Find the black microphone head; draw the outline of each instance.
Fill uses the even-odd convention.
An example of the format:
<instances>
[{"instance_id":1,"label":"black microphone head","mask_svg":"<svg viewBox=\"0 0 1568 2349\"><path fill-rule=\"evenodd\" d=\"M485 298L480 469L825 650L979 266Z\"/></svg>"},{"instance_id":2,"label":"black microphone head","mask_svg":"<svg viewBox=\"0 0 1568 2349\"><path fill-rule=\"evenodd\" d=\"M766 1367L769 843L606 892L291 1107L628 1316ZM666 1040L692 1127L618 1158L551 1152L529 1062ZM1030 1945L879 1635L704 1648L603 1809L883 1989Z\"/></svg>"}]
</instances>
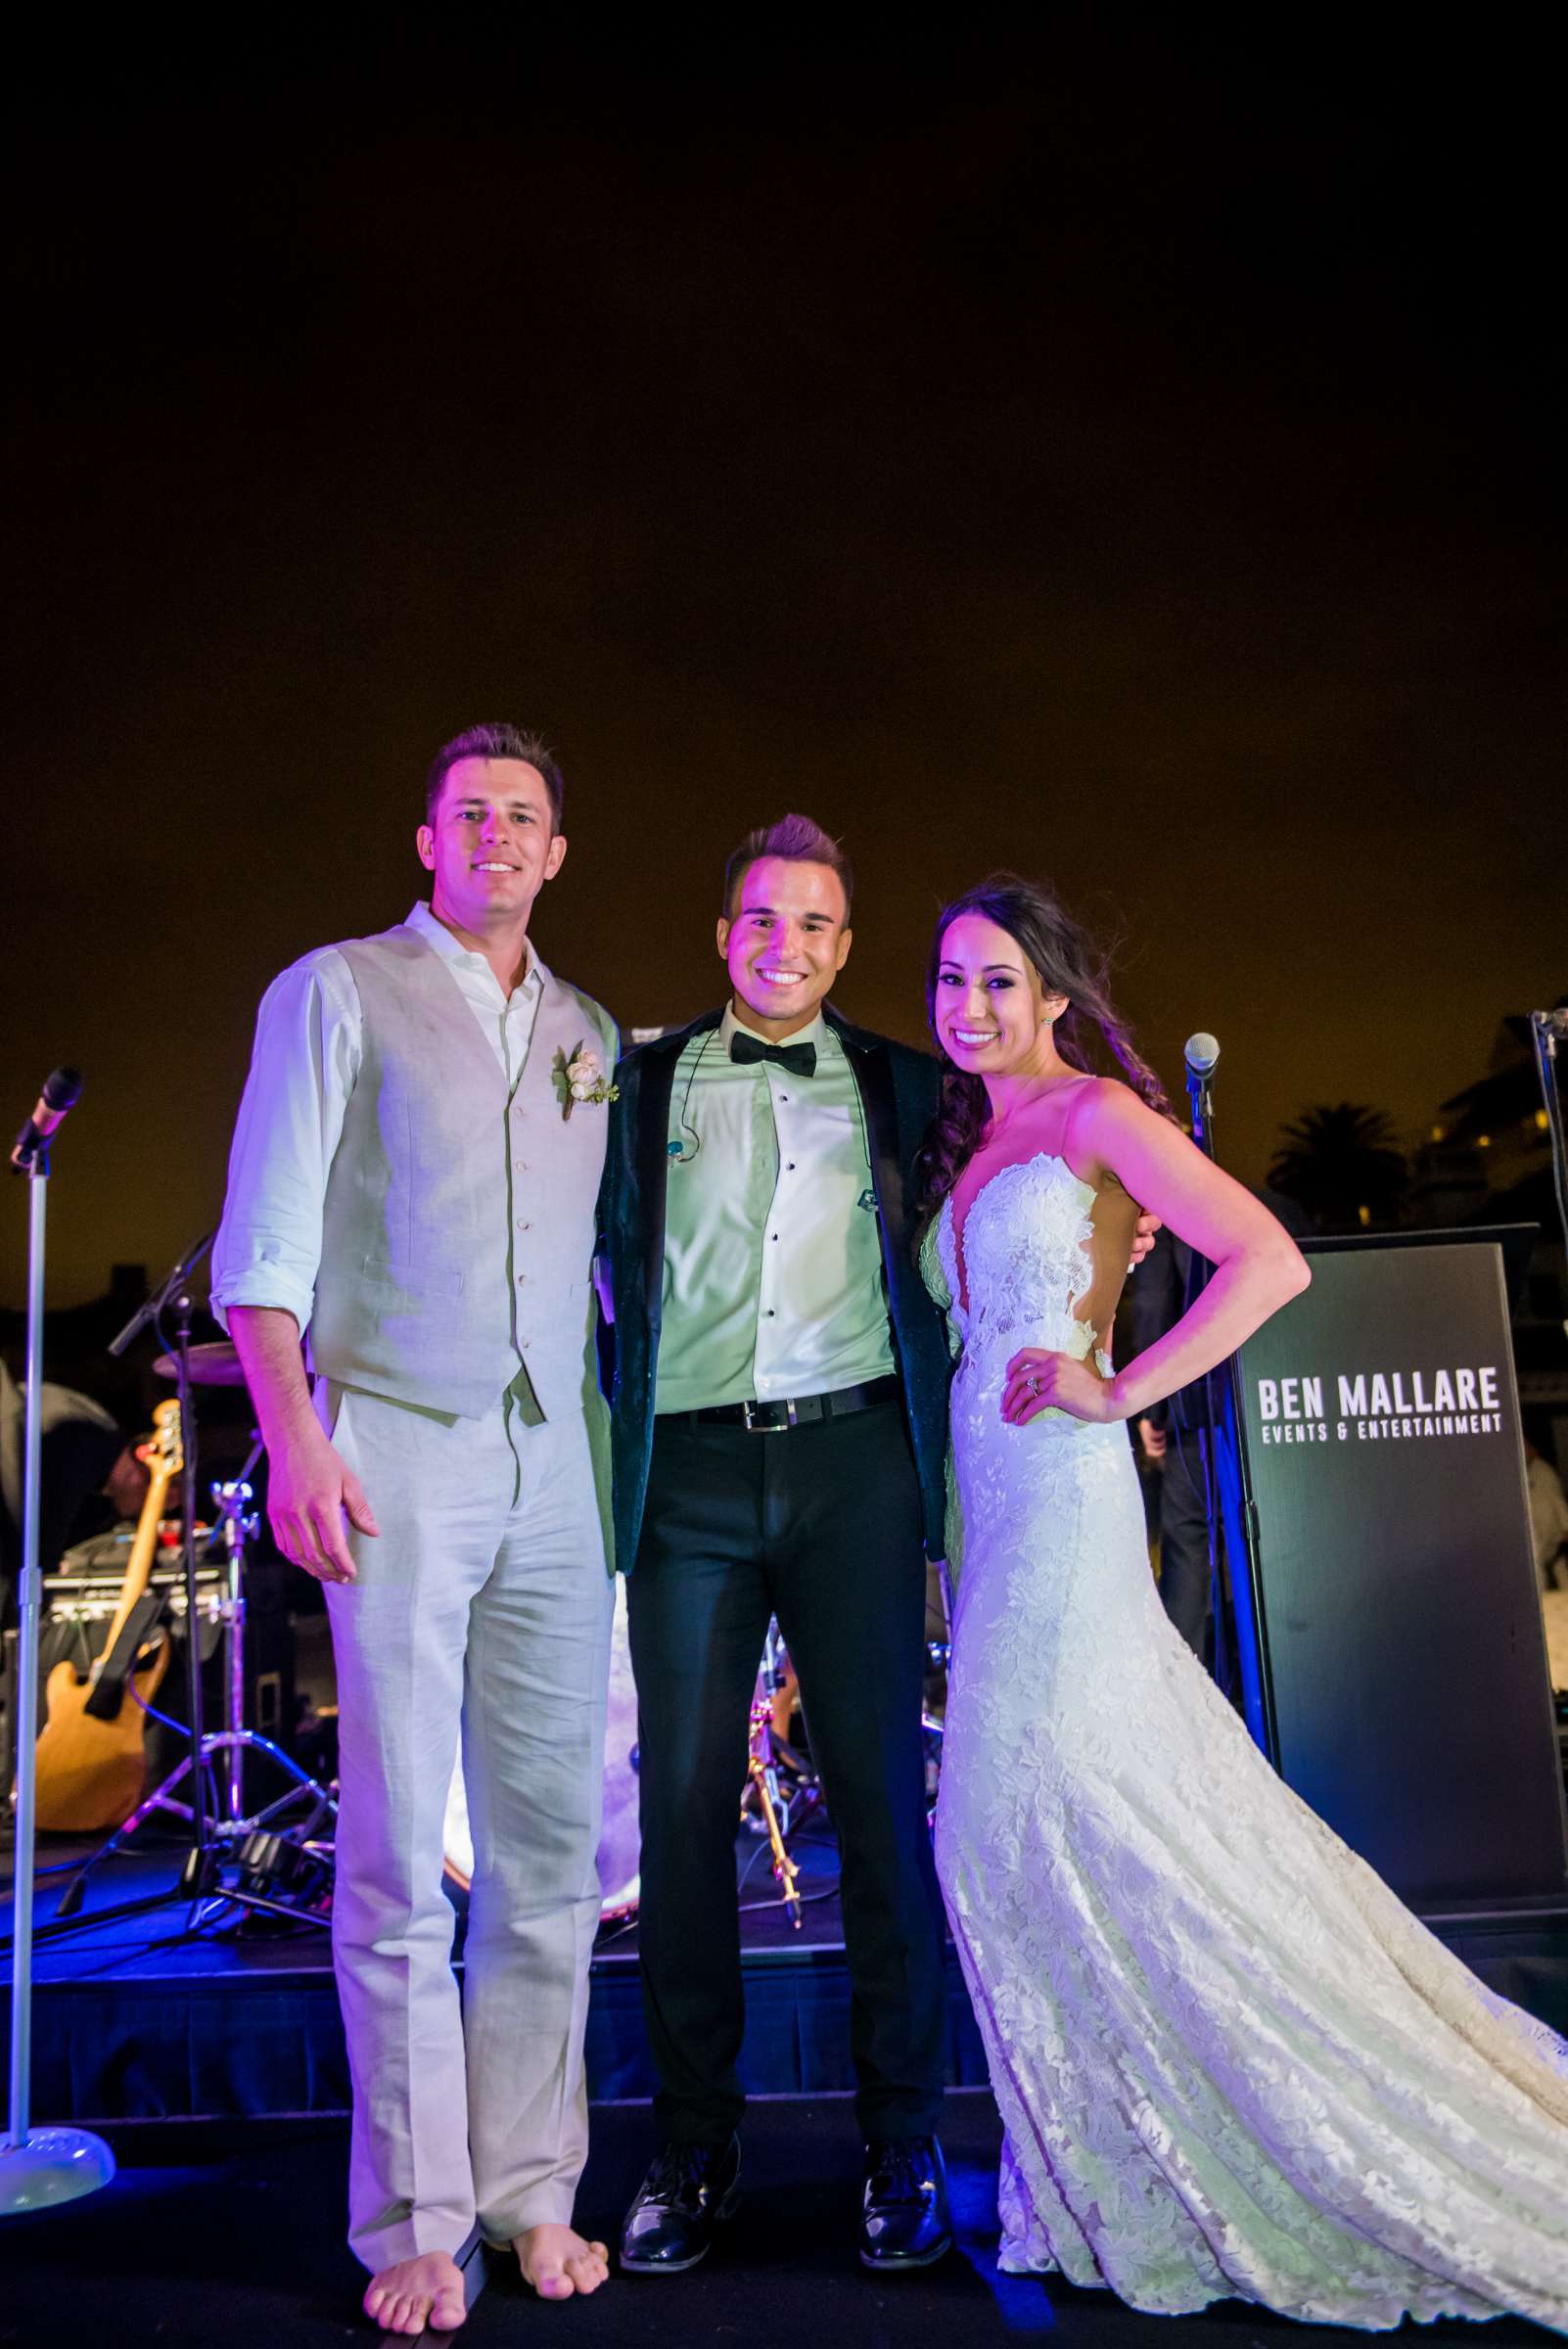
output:
<instances>
[{"instance_id":1,"label":"black microphone head","mask_svg":"<svg viewBox=\"0 0 1568 2349\"><path fill-rule=\"evenodd\" d=\"M1207 1032L1198 1032L1189 1037L1184 1046L1184 1060L1189 1071L1196 1076L1205 1077L1211 1074L1217 1065L1222 1050L1214 1035Z\"/></svg>"},{"instance_id":2,"label":"black microphone head","mask_svg":"<svg viewBox=\"0 0 1568 2349\"><path fill-rule=\"evenodd\" d=\"M83 1081L81 1072L73 1066L64 1064L54 1070L46 1080L42 1088L42 1099L49 1109L63 1113L70 1109L80 1096Z\"/></svg>"}]
</instances>

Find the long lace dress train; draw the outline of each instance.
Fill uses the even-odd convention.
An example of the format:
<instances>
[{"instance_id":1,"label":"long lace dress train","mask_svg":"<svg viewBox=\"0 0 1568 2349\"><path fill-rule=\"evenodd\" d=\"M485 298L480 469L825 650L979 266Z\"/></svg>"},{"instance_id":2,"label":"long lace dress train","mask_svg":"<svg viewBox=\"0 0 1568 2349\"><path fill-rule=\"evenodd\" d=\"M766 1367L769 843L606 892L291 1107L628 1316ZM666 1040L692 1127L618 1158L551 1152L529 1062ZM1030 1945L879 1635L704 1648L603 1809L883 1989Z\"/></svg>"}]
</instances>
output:
<instances>
[{"instance_id":1,"label":"long lace dress train","mask_svg":"<svg viewBox=\"0 0 1568 2349\"><path fill-rule=\"evenodd\" d=\"M1025 1343L1087 1355L1094 1338L1073 1310L1093 1268L1092 1194L1061 1159L1042 1155L997 1172L975 1197L963 1227L961 1284L949 1200L926 1244L923 1268L960 1349L952 1395L950 1557L960 1558L937 1837L937 1865L1006 2130L999 2196L1003 2267L1109 2285L1136 2308L1174 2315L1236 2294L1300 2319L1377 2329L1417 2318L1520 2313L1568 2331L1568 2048L1544 2026L1487 1991L1277 1777L1164 1615L1147 1564L1140 1498L1126 1430L1048 1413L1016 1430L999 1417L1005 1361Z\"/></svg>"}]
</instances>

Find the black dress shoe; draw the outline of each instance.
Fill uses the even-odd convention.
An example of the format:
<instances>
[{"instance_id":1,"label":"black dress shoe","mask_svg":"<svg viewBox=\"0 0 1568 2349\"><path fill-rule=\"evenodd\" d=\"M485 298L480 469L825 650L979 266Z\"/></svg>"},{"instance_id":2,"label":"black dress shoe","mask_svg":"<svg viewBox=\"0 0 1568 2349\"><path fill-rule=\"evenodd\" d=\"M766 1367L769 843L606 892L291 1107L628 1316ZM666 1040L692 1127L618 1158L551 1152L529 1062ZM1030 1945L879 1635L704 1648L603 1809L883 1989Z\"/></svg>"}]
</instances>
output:
<instances>
[{"instance_id":1,"label":"black dress shoe","mask_svg":"<svg viewBox=\"0 0 1568 2349\"><path fill-rule=\"evenodd\" d=\"M866 2146L862 2216L859 2233L859 2256L863 2266L881 2273L926 2268L942 2258L953 2241L941 2145L933 2135L909 2139L875 2141Z\"/></svg>"},{"instance_id":2,"label":"black dress shoe","mask_svg":"<svg viewBox=\"0 0 1568 2349\"><path fill-rule=\"evenodd\" d=\"M621 2266L634 2272L675 2274L692 2268L707 2254L719 2222L728 2217L738 2201L739 2143L734 2135L723 2144L669 2142L654 2160L626 2215L621 2241Z\"/></svg>"}]
</instances>

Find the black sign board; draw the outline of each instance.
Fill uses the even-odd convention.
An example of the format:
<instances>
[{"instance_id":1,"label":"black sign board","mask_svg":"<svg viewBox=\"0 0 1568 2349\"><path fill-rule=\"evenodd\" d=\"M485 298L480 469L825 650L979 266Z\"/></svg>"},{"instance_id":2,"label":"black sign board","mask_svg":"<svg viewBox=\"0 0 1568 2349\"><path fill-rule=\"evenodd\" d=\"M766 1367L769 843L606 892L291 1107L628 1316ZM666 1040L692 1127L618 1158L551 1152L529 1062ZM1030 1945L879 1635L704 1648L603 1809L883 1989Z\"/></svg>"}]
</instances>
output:
<instances>
[{"instance_id":1,"label":"black sign board","mask_svg":"<svg viewBox=\"0 0 1568 2349\"><path fill-rule=\"evenodd\" d=\"M1247 1342L1238 1362L1257 1531L1255 1591L1278 1766L1287 1782L1404 1897L1426 1906L1561 1893L1568 1884L1568 1835L1530 1531L1500 1249L1496 1241L1444 1232L1415 1245L1345 1244L1310 1254L1314 1284Z\"/></svg>"}]
</instances>

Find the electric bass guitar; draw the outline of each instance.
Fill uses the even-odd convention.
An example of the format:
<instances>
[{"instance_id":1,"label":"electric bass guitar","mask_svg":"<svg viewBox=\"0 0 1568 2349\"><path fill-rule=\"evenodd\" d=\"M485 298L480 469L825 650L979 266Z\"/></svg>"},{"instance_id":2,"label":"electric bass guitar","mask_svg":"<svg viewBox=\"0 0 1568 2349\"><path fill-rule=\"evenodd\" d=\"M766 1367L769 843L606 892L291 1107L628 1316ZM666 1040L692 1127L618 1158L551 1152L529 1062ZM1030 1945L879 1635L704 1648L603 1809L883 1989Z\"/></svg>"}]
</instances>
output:
<instances>
[{"instance_id":1,"label":"electric bass guitar","mask_svg":"<svg viewBox=\"0 0 1568 2349\"><path fill-rule=\"evenodd\" d=\"M150 1483L104 1648L85 1677L69 1659L55 1665L46 1683L46 1721L36 1747L37 1824L43 1830L91 1832L121 1823L140 1800L146 1779L145 1712L169 1667L170 1639L166 1628L139 1636L134 1619L146 1595L165 1497L183 1467L178 1402L170 1400L157 1405L153 1441L141 1451L150 1470Z\"/></svg>"}]
</instances>

